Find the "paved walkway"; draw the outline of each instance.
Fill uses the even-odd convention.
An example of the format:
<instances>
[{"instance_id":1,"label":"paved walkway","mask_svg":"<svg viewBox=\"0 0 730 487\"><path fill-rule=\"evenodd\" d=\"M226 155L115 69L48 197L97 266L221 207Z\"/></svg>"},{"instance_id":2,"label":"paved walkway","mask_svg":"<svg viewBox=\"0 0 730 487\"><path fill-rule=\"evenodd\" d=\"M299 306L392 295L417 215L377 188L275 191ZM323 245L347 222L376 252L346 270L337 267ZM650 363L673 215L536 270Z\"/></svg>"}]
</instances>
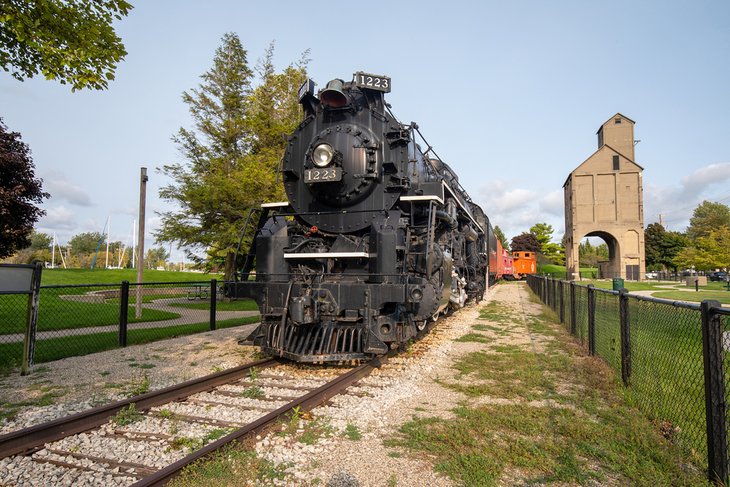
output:
<instances>
[{"instance_id":1,"label":"paved walkway","mask_svg":"<svg viewBox=\"0 0 730 487\"><path fill-rule=\"evenodd\" d=\"M165 298L142 304L144 308L180 314L178 318L164 320L128 323L127 327L128 331L142 329L173 327L209 321L209 309L192 309L172 305L192 302L184 298ZM61 329L37 332L37 340L42 340L68 336L76 336L119 331L119 323L114 325ZM216 321L254 316L258 315L259 311L216 311ZM12 334L8 335L0 335L0 343L15 343L24 341L24 334ZM130 304L129 315L131 319L134 315L134 306Z\"/></svg>"}]
</instances>

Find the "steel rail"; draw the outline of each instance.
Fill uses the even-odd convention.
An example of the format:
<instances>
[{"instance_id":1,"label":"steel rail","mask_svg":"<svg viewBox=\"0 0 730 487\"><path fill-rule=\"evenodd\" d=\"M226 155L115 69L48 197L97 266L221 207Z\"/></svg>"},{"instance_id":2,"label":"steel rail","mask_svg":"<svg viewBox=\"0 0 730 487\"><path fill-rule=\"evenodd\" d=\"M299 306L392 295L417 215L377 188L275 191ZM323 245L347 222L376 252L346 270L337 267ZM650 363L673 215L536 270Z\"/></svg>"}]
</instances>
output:
<instances>
[{"instance_id":1,"label":"steel rail","mask_svg":"<svg viewBox=\"0 0 730 487\"><path fill-rule=\"evenodd\" d=\"M281 362L276 359L269 358L219 372L175 385L95 408L45 423L16 431L0 436L0 459L13 455L25 453L41 448L44 444L92 429L103 424L118 412L134 403L136 408L141 411L189 396L196 393L206 391L218 386L236 381L247 374L253 368L268 368Z\"/></svg>"},{"instance_id":2,"label":"steel rail","mask_svg":"<svg viewBox=\"0 0 730 487\"><path fill-rule=\"evenodd\" d=\"M265 427L296 408L307 411L323 403L332 397L342 392L351 385L366 376L387 361L387 357L380 357L357 367L301 397L277 409L247 425L214 442L145 478L133 484L132 487L143 487L162 486L177 476L185 467L228 444L245 438L250 435L260 431Z\"/></svg>"}]
</instances>

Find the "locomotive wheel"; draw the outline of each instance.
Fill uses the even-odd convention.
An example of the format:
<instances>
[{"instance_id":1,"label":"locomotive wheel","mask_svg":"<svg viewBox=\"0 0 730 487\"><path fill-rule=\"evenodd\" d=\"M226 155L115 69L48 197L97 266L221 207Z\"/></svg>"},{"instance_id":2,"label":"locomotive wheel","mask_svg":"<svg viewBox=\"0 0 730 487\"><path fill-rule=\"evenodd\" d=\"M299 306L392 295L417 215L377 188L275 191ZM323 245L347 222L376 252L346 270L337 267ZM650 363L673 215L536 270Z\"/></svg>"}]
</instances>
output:
<instances>
[{"instance_id":1,"label":"locomotive wheel","mask_svg":"<svg viewBox=\"0 0 730 487\"><path fill-rule=\"evenodd\" d=\"M416 328L419 332L424 330L426 328L427 322L426 320L422 320L424 321L420 321L416 322Z\"/></svg>"}]
</instances>

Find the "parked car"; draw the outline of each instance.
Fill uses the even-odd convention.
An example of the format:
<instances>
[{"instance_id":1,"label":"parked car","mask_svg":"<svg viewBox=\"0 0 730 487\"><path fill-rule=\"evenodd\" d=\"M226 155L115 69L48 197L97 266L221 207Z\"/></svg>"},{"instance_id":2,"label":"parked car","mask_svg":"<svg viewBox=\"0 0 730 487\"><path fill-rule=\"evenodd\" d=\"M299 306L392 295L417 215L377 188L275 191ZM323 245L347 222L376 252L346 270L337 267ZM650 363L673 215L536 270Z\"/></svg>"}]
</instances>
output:
<instances>
[{"instance_id":1,"label":"parked car","mask_svg":"<svg viewBox=\"0 0 730 487\"><path fill-rule=\"evenodd\" d=\"M657 279L658 277L658 273L656 272L647 272L645 275L646 279Z\"/></svg>"},{"instance_id":2,"label":"parked car","mask_svg":"<svg viewBox=\"0 0 730 487\"><path fill-rule=\"evenodd\" d=\"M716 271L718 272L713 272L709 277L710 281L727 281L728 279L728 275L726 272L722 271Z\"/></svg>"}]
</instances>

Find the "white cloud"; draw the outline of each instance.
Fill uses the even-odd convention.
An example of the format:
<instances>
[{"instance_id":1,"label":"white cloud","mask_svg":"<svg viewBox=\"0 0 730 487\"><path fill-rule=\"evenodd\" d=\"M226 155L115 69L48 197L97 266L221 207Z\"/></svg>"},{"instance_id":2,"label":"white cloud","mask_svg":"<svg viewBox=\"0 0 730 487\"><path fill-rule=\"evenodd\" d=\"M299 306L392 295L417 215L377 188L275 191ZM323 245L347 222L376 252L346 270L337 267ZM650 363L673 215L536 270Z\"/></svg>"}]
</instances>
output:
<instances>
[{"instance_id":1,"label":"white cloud","mask_svg":"<svg viewBox=\"0 0 730 487\"><path fill-rule=\"evenodd\" d=\"M47 172L44 178L43 186L44 190L48 192L55 201L65 201L72 204L82 206L92 206L90 195L80 187L66 180L65 174L52 170Z\"/></svg>"},{"instance_id":2,"label":"white cloud","mask_svg":"<svg viewBox=\"0 0 730 487\"><path fill-rule=\"evenodd\" d=\"M562 189L558 190L555 190L548 193L540 200L539 206L541 213L562 217L564 217L564 193Z\"/></svg>"},{"instance_id":3,"label":"white cloud","mask_svg":"<svg viewBox=\"0 0 730 487\"><path fill-rule=\"evenodd\" d=\"M721 163L717 164L711 164L705 167L699 169L693 173L681 179L681 185L684 193L688 196L697 196L707 189L708 186L725 182L726 180L730 179L730 163Z\"/></svg>"},{"instance_id":4,"label":"white cloud","mask_svg":"<svg viewBox=\"0 0 730 487\"><path fill-rule=\"evenodd\" d=\"M553 240L559 240L562 236L562 232L557 231L564 225L563 208L563 194L561 189L548 192L531 190L519 187L516 181L493 180L481 188L478 192L477 202L485 210L493 226L499 226L504 232L508 239L523 232L528 231L530 227L539 222L546 222L552 225L556 231L553 235Z\"/></svg>"},{"instance_id":5,"label":"white cloud","mask_svg":"<svg viewBox=\"0 0 730 487\"><path fill-rule=\"evenodd\" d=\"M75 215L73 211L63 206L59 206L57 207L46 209L46 215L39 220L39 227L47 228L52 231L63 230L73 230L76 226Z\"/></svg>"},{"instance_id":6,"label":"white cloud","mask_svg":"<svg viewBox=\"0 0 730 487\"><path fill-rule=\"evenodd\" d=\"M727 200L730 196L727 186L727 182L730 178L730 163L709 164L697 170L679 180L679 184L668 186L662 186L651 184L644 184L644 219L646 225L659 220L660 215L665 226L670 230L684 231L695 208L704 200L716 201Z\"/></svg>"}]
</instances>

